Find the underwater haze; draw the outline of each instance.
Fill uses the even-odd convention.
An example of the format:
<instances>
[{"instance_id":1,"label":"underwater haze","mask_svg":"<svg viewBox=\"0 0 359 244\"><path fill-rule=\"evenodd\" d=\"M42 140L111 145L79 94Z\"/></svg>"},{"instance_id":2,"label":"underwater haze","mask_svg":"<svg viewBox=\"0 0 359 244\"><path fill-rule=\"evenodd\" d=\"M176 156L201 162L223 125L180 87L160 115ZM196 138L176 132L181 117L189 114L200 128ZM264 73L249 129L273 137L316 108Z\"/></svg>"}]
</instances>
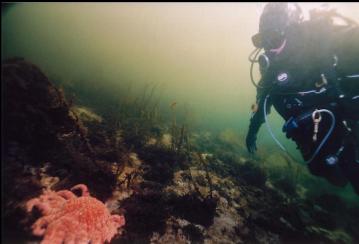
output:
<instances>
[{"instance_id":1,"label":"underwater haze","mask_svg":"<svg viewBox=\"0 0 359 244\"><path fill-rule=\"evenodd\" d=\"M2 129L3 135L2 160L2 220L4 224L3 243L56 243L60 242L123 243L341 243L350 244L359 243L359 199L350 183L343 187L334 186L325 179L311 174L295 143L287 138L282 131L284 121L272 107L268 120L275 136L289 151L284 153L268 133L265 123L261 127L257 139L258 151L254 154L248 153L245 141L251 116L251 107L256 99L256 89L251 81L249 56L255 48L251 37L258 32L259 19L266 3L138 3L2 3L1 30L2 87ZM359 3L328 3L341 14L359 23ZM336 147L337 130L325 130L322 121L318 136L325 139L309 141L306 146L312 147L332 140L327 149ZM349 32L353 38L337 38L345 41L345 51L355 54L357 43L355 32ZM350 140L336 152L353 158L355 149ZM305 19L309 18L309 10L320 7L323 3L300 3ZM355 66L355 62L343 50L343 56L339 55L339 66ZM341 165L355 177L356 167L350 168L348 159ZM260 78L257 62L254 67L254 77L257 82ZM357 88L357 83L348 83L349 94ZM322 46L321 37L318 42L313 41L313 47ZM322 152L330 164L329 152ZM348 126L357 122L348 118ZM301 67L305 71L313 67L309 66Z\"/></svg>"},{"instance_id":2,"label":"underwater haze","mask_svg":"<svg viewBox=\"0 0 359 244\"><path fill-rule=\"evenodd\" d=\"M2 14L2 28L1 55L2 61L12 57L22 57L40 67L50 79L60 84L81 85L98 87L99 90L107 90L110 95L116 97L116 92L132 84L139 94L146 84L158 84L163 104L168 105L176 103L178 107L186 107L191 110L199 127L208 128L219 131L231 129L237 132L239 137L244 141L249 124L251 104L255 101L256 91L250 80L248 56L254 48L250 38L258 31L259 18L264 3L18 3L7 8ZM290 141L281 133L283 122L273 108L269 120L275 134L283 144L290 148L293 155L302 163L301 155L295 150L294 143ZM268 134L264 124L258 136L257 145L260 151L272 153L280 150ZM330 3L342 14L358 21L359 3ZM316 7L320 3L300 3L304 11ZM347 188L341 192L351 199L352 190Z\"/></svg>"},{"instance_id":3,"label":"underwater haze","mask_svg":"<svg viewBox=\"0 0 359 244\"><path fill-rule=\"evenodd\" d=\"M201 113L201 123L231 125L245 128L248 123L249 108L255 97L255 91L249 80L249 65L247 58L252 48L250 37L256 32L258 23L258 4L180 3L110 3L106 4L84 3L52 4L18 4L7 12L2 22L3 41L2 45L3 57L22 56L41 66L52 77L75 80L80 79L96 80L109 86L121 86L124 82L141 83L157 83L165 85L165 95L170 100L177 101L178 105L186 103Z\"/></svg>"},{"instance_id":4,"label":"underwater haze","mask_svg":"<svg viewBox=\"0 0 359 244\"><path fill-rule=\"evenodd\" d=\"M9 9L2 18L2 60L15 56L24 57L43 68L50 77L63 80L92 80L110 86L120 86L127 82L139 84L144 83L157 83L165 86L165 97L180 104L186 103L200 114L200 123L218 126L230 126L246 130L249 123L250 106L255 100L255 90L250 81L248 56L253 48L251 36L257 32L262 3L77 3L20 3ZM359 4L355 3L333 4L341 13L358 20L357 12ZM303 3L304 10L308 10L317 4ZM282 127L277 122L273 127Z\"/></svg>"}]
</instances>

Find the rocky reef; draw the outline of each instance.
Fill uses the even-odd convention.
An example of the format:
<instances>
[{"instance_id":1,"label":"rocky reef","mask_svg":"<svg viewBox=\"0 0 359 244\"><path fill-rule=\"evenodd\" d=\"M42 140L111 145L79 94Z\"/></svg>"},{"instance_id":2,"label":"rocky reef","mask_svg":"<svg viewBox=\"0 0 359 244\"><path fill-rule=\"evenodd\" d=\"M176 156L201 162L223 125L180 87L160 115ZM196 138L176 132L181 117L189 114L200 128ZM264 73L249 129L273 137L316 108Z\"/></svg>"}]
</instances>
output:
<instances>
[{"instance_id":1,"label":"rocky reef","mask_svg":"<svg viewBox=\"0 0 359 244\"><path fill-rule=\"evenodd\" d=\"M96 196L101 199L105 199L112 194L112 191L116 184L116 177L111 168L111 161L105 161L90 142L88 131L77 115L72 111L69 103L65 100L63 91L55 87L41 70L34 65L22 59L13 59L2 63L3 111L3 152L2 159L4 212L3 219L6 223L5 232L14 238L19 237L17 233L26 229L28 219L24 215L23 206L25 201L40 194L43 189L61 189L68 188L75 184L84 183L94 190Z\"/></svg>"},{"instance_id":2,"label":"rocky reef","mask_svg":"<svg viewBox=\"0 0 359 244\"><path fill-rule=\"evenodd\" d=\"M161 124L153 112L144 108L122 107L123 113L114 118L102 111L69 101L65 98L66 88L62 90L55 86L38 67L22 59L11 59L2 63L3 109L3 156L2 160L3 178L3 200L4 243L38 243L42 238L34 236L32 227L36 220L35 215L26 212L26 202L37 198L43 192L57 192L81 183L86 184L95 198L102 202L98 208L107 211L104 219L108 219L110 212L114 216L124 216L126 223L121 229L121 235L116 231L99 242L124 243L359 243L359 207L348 204L336 195L328 193L310 194L309 189L297 182L301 171L290 159L268 153L266 159L250 158L245 153L243 142L234 131L225 130L217 134L209 131L194 131L189 133L185 124L175 124L172 119ZM279 166L270 168L262 163L266 160L276 161Z\"/></svg>"}]
</instances>

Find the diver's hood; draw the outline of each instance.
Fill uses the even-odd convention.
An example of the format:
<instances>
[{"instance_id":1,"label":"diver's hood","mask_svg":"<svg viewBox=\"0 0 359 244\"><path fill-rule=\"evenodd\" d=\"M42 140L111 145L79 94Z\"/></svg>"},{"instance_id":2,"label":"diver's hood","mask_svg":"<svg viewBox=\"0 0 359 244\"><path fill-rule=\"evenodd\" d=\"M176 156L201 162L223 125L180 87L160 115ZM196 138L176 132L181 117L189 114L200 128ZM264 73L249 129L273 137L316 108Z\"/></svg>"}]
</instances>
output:
<instances>
[{"instance_id":1,"label":"diver's hood","mask_svg":"<svg viewBox=\"0 0 359 244\"><path fill-rule=\"evenodd\" d=\"M294 4L294 8L287 3L268 3L264 8L263 12L260 17L259 26L259 32L252 36L252 42L256 48L275 48L282 39L287 28L291 24L300 22L302 18L302 12L298 4Z\"/></svg>"}]
</instances>

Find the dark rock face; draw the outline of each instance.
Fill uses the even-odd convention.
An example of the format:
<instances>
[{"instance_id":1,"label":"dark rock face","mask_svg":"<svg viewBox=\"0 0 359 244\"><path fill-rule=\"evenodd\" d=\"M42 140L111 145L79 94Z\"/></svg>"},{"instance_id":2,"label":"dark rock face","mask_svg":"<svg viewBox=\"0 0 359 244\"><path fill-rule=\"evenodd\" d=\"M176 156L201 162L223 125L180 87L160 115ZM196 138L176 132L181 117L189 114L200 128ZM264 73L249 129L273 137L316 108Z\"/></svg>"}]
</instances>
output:
<instances>
[{"instance_id":1,"label":"dark rock face","mask_svg":"<svg viewBox=\"0 0 359 244\"><path fill-rule=\"evenodd\" d=\"M55 161L62 166L73 167L79 167L78 171L91 171L90 167L99 167L89 159L94 155L88 138L86 129L79 120L70 110L70 105L66 102L63 92L54 86L41 70L34 65L22 59L11 59L2 64L2 83L4 95L3 125L4 139L4 157L5 161L16 161L36 166L45 161ZM27 158L17 160L13 157L21 155ZM85 161L89 165L85 165L81 161Z\"/></svg>"},{"instance_id":2,"label":"dark rock face","mask_svg":"<svg viewBox=\"0 0 359 244\"><path fill-rule=\"evenodd\" d=\"M213 219L216 211L217 201L212 198L201 199L194 194L190 195L185 195L185 196L173 199L170 200L169 205L172 206L173 215L180 217L187 220L192 223L199 224L208 227L213 224Z\"/></svg>"},{"instance_id":3,"label":"dark rock face","mask_svg":"<svg viewBox=\"0 0 359 244\"><path fill-rule=\"evenodd\" d=\"M199 228L192 224L186 225L183 229L185 235L188 236L188 237L192 243L203 243L203 234Z\"/></svg>"},{"instance_id":4,"label":"dark rock face","mask_svg":"<svg viewBox=\"0 0 359 244\"><path fill-rule=\"evenodd\" d=\"M47 159L47 155L56 144L57 140L56 135L61 132L66 133L74 130L76 123L68 115L68 106L64 100L61 92L53 86L44 74L35 66L21 59L14 59L6 62L2 65L2 80L4 103L4 109L3 113L4 123L4 139L6 150L12 144L22 148L26 148L31 153L30 158L31 161L38 161Z\"/></svg>"},{"instance_id":5,"label":"dark rock face","mask_svg":"<svg viewBox=\"0 0 359 244\"><path fill-rule=\"evenodd\" d=\"M35 165L39 166L45 160L50 160L49 156L54 147L58 146L57 142L56 133L61 129L70 131L75 125L74 121L61 121L66 126L60 127L59 122L60 117L66 117L68 110L59 90L55 89L43 73L35 66L21 59L11 59L2 64L2 75L3 107L2 111L3 125L2 130L3 138L2 149L3 153L2 164L4 179L4 194L6 197L5 206L5 217L12 219L16 222L21 215L19 208L16 204L31 196L28 194L38 194L42 187L38 178L33 177L25 172L25 165Z\"/></svg>"},{"instance_id":6,"label":"dark rock face","mask_svg":"<svg viewBox=\"0 0 359 244\"><path fill-rule=\"evenodd\" d=\"M173 177L174 169L176 166L176 154L169 149L163 148L158 148L153 146L144 147L139 153L139 155L147 164L147 169L145 172L144 178L147 180L157 182L161 184L166 184L170 183Z\"/></svg>"},{"instance_id":7,"label":"dark rock face","mask_svg":"<svg viewBox=\"0 0 359 244\"><path fill-rule=\"evenodd\" d=\"M2 168L4 179L3 191L4 197L4 220L8 223L5 227L10 229L6 233L24 229L22 225L25 221L23 216L22 203L28 199L40 193L42 188L49 187L49 182L44 181L41 176L44 172L58 183L51 185L52 189L63 188L79 183L89 184L90 189L93 189L95 195L100 195L104 198L111 193L111 187L115 184L115 179L112 173L106 165L95 161L95 157L86 134L86 129L70 109L70 105L66 101L62 91L54 86L42 71L34 65L20 58L6 60L2 65L2 123Z\"/></svg>"},{"instance_id":8,"label":"dark rock face","mask_svg":"<svg viewBox=\"0 0 359 244\"><path fill-rule=\"evenodd\" d=\"M165 204L164 199L161 192L151 191L135 195L130 198L125 200L122 204L122 208L126 209L125 217L127 220L125 229L127 233L124 237L128 239L128 241L142 238L147 240L152 234L155 231L163 233L166 224L165 222L168 217L167 209L165 208Z\"/></svg>"}]
</instances>

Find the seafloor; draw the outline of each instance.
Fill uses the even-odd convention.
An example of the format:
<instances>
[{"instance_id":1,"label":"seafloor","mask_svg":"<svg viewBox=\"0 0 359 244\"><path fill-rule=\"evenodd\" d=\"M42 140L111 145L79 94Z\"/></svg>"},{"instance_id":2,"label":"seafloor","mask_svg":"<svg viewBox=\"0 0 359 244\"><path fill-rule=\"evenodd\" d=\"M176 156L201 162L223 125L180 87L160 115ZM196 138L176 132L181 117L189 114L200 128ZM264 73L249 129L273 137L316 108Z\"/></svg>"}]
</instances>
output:
<instances>
[{"instance_id":1,"label":"seafloor","mask_svg":"<svg viewBox=\"0 0 359 244\"><path fill-rule=\"evenodd\" d=\"M38 67L22 59L12 59L2 63L3 112L2 203L3 243L39 243L42 238L33 236L31 226L40 213L26 213L25 204L29 199L39 196L43 189L59 190L68 189L77 184L86 184L92 196L104 202L112 214L124 215L127 224L113 237L111 243L359 243L359 207L348 203L336 195L326 192L318 194L308 194L309 190L298 182L299 174L304 174L289 158L274 158L270 159L287 162L285 168L267 169L260 158L248 158L242 141L230 130L215 134L209 131L191 129L188 124L170 119L166 120L160 117L158 107L149 105L152 99L149 91L138 99L123 98L122 103L116 105L117 113L102 106L103 110L92 108L68 96L66 89L61 89L46 77ZM170 108L174 114L175 103ZM66 230L75 235L76 230Z\"/></svg>"}]
</instances>

